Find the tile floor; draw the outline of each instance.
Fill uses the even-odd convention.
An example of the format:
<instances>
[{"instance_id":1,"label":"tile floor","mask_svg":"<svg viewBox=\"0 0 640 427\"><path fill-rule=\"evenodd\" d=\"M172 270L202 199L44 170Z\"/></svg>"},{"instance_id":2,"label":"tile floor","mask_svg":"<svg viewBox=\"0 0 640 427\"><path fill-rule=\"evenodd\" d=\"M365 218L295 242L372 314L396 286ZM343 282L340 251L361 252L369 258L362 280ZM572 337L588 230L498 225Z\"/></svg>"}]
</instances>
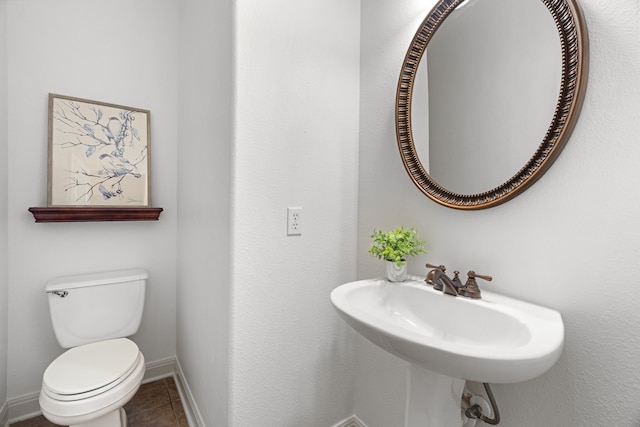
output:
<instances>
[{"instance_id":1,"label":"tile floor","mask_svg":"<svg viewBox=\"0 0 640 427\"><path fill-rule=\"evenodd\" d=\"M143 384L130 402L126 403L125 408L128 418L129 427L188 427L186 416L173 378L166 378L149 383ZM10 427L58 427L49 421L42 416L11 424Z\"/></svg>"}]
</instances>

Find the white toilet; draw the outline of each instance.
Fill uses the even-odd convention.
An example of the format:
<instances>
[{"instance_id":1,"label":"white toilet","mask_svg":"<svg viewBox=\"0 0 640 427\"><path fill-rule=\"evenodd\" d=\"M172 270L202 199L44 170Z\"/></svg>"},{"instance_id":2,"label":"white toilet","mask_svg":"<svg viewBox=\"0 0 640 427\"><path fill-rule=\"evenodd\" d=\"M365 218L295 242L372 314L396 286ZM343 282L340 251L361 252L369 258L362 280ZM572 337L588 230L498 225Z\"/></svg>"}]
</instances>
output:
<instances>
[{"instance_id":1,"label":"white toilet","mask_svg":"<svg viewBox=\"0 0 640 427\"><path fill-rule=\"evenodd\" d=\"M62 347L69 349L52 362L45 371L39 401L44 416L53 423L73 427L126 427L127 421L123 407L133 396L140 386L145 370L145 361L136 344L127 338L138 330L143 312L146 280L149 274L143 269L129 270L63 277L51 280L46 285L52 323L57 340Z\"/></svg>"}]
</instances>

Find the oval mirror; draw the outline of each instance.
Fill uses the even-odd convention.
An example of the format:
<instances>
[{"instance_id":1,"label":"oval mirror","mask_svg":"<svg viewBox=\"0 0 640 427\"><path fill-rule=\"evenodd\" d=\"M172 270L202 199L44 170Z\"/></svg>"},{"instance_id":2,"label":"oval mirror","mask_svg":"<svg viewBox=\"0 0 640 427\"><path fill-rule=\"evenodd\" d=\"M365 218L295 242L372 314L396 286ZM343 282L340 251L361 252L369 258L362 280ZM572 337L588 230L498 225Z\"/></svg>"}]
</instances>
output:
<instances>
[{"instance_id":1,"label":"oval mirror","mask_svg":"<svg viewBox=\"0 0 640 427\"><path fill-rule=\"evenodd\" d=\"M399 80L396 98L396 125L397 139L403 163L412 180L423 193L440 204L456 209L483 209L503 203L525 190L545 172L557 157L572 131L583 100L587 73L587 34L581 11L575 0L440 0L419 27L406 54Z\"/></svg>"}]
</instances>

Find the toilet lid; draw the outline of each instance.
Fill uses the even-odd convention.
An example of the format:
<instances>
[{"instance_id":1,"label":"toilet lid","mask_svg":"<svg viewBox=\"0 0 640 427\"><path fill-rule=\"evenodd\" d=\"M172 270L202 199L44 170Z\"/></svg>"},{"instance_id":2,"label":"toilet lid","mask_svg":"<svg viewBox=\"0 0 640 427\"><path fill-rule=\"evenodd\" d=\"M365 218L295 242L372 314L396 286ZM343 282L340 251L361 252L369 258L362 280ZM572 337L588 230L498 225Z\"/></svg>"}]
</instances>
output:
<instances>
[{"instance_id":1,"label":"toilet lid","mask_svg":"<svg viewBox=\"0 0 640 427\"><path fill-rule=\"evenodd\" d=\"M69 349L51 363L44 373L43 382L47 389L57 394L64 395L73 395L85 393L89 391L101 388L120 379L121 377L126 376L134 369L138 361L139 350L136 344L125 338L97 342Z\"/></svg>"}]
</instances>

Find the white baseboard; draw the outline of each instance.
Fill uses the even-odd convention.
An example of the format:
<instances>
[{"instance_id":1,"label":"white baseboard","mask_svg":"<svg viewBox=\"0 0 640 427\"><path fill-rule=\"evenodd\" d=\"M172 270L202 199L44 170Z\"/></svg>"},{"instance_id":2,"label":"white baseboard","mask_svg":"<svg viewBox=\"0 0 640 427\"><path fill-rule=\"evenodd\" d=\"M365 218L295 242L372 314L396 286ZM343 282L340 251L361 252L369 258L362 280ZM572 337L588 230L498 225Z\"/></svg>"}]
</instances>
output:
<instances>
[{"instance_id":1,"label":"white baseboard","mask_svg":"<svg viewBox=\"0 0 640 427\"><path fill-rule=\"evenodd\" d=\"M356 416L354 415L333 426L334 427L368 427Z\"/></svg>"},{"instance_id":2,"label":"white baseboard","mask_svg":"<svg viewBox=\"0 0 640 427\"><path fill-rule=\"evenodd\" d=\"M164 359L158 361L154 361L146 363L145 368L145 373L143 378L142 383L146 383L158 380L164 378L169 377L174 375L176 371L176 364L177 362L175 356L170 358Z\"/></svg>"},{"instance_id":3,"label":"white baseboard","mask_svg":"<svg viewBox=\"0 0 640 427\"><path fill-rule=\"evenodd\" d=\"M26 394L12 399L7 402L7 416L10 423L13 423L41 415L41 412L38 400L39 398L39 392Z\"/></svg>"},{"instance_id":4,"label":"white baseboard","mask_svg":"<svg viewBox=\"0 0 640 427\"><path fill-rule=\"evenodd\" d=\"M195 400L186 380L182 369L178 360L176 358L175 369L175 373L174 377L176 381L176 385L186 414L188 423L190 427L205 427L203 419L196 405Z\"/></svg>"},{"instance_id":5,"label":"white baseboard","mask_svg":"<svg viewBox=\"0 0 640 427\"><path fill-rule=\"evenodd\" d=\"M184 391L189 389L187 386L176 358L175 357L146 363L144 376L142 382L146 383L172 376L175 378L187 418L190 426L200 427L204 427L200 417L196 416L198 413L193 398L190 393ZM0 426L4 427L8 426L7 420L12 423L35 417L41 415L39 403L39 392L26 394L10 400L0 409ZM200 419L200 423L193 422Z\"/></svg>"},{"instance_id":6,"label":"white baseboard","mask_svg":"<svg viewBox=\"0 0 640 427\"><path fill-rule=\"evenodd\" d=\"M8 407L7 403L4 403L0 409L0 426L4 427L8 427L9 426L8 419Z\"/></svg>"}]
</instances>

